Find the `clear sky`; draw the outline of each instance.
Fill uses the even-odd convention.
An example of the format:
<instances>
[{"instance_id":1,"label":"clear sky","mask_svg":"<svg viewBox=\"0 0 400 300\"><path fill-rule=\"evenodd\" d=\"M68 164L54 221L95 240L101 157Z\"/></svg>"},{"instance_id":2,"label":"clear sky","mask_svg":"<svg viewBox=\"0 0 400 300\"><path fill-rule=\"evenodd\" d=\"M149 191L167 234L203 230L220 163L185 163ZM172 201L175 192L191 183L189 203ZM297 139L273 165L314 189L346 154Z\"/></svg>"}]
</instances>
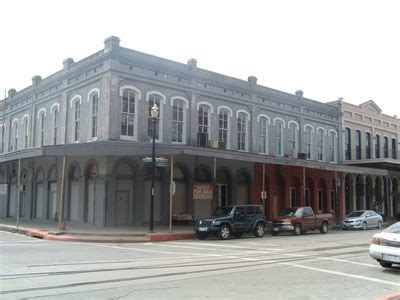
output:
<instances>
[{"instance_id":1,"label":"clear sky","mask_svg":"<svg viewBox=\"0 0 400 300\"><path fill-rule=\"evenodd\" d=\"M106 0L45 0L2 0L0 4L0 31L1 35L0 58L0 99L4 99L4 91L13 88L20 90L30 85L33 75L45 77L61 69L63 59L70 57L77 61L103 48L104 39L113 34L121 39L121 46L141 51L184 63L191 57L197 58L198 67L245 80L251 75L257 76L259 84L290 93L303 89L305 97L324 102L343 97L346 102L357 104L373 99L386 115L400 115L399 95L400 71L400 1L340 0L329 1L293 0L260 1L190 0Z\"/></svg>"}]
</instances>

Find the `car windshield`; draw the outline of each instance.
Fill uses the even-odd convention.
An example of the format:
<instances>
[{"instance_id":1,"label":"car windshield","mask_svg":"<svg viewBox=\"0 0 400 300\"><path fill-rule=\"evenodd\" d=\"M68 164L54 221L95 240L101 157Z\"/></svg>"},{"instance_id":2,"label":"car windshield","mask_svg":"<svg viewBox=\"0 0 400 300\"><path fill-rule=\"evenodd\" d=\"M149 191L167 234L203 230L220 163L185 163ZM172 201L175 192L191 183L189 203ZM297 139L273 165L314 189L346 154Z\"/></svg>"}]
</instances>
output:
<instances>
[{"instance_id":1,"label":"car windshield","mask_svg":"<svg viewBox=\"0 0 400 300\"><path fill-rule=\"evenodd\" d=\"M213 216L216 217L230 214L231 213L233 208L232 206L227 206L229 207L217 207L214 212Z\"/></svg>"},{"instance_id":2,"label":"car windshield","mask_svg":"<svg viewBox=\"0 0 400 300\"><path fill-rule=\"evenodd\" d=\"M355 211L351 212L351 213L346 216L348 217L358 217L362 216L365 212L366 211Z\"/></svg>"},{"instance_id":3,"label":"car windshield","mask_svg":"<svg viewBox=\"0 0 400 300\"><path fill-rule=\"evenodd\" d=\"M286 216L290 217L295 216L301 216L302 214L302 209L298 208L287 208L285 209L284 209L280 215L282 216Z\"/></svg>"},{"instance_id":4,"label":"car windshield","mask_svg":"<svg viewBox=\"0 0 400 300\"><path fill-rule=\"evenodd\" d=\"M398 222L394 224L389 227L385 230L383 231L386 233L391 233L400 234L400 222Z\"/></svg>"}]
</instances>

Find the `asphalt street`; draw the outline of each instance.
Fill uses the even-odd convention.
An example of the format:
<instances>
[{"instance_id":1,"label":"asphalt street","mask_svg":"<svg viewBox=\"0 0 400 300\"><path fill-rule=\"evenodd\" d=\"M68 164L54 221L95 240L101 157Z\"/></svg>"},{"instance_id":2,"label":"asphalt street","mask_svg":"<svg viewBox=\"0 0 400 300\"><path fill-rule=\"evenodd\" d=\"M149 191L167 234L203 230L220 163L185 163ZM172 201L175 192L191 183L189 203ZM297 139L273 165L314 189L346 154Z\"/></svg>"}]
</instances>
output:
<instances>
[{"instance_id":1,"label":"asphalt street","mask_svg":"<svg viewBox=\"0 0 400 300\"><path fill-rule=\"evenodd\" d=\"M263 238L255 238L251 236L225 241L210 239L204 241L192 240L151 243L117 244L105 244L47 241L0 231L0 293L1 299L32 298L47 299L205 299L372 299L400 291L400 267L388 270L384 269L368 256L368 248L372 235L379 230L367 231L331 231L327 234L311 233L300 236L285 235L274 237L267 235Z\"/></svg>"}]
</instances>

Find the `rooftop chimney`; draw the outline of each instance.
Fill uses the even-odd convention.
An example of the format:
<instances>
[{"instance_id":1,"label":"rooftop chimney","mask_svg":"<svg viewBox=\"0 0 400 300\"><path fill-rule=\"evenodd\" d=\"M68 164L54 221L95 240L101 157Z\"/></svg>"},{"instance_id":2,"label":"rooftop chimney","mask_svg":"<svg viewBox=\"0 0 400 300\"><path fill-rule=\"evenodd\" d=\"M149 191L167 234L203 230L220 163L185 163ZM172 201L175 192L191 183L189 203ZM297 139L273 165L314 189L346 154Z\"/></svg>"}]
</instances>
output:
<instances>
[{"instance_id":1,"label":"rooftop chimney","mask_svg":"<svg viewBox=\"0 0 400 300\"><path fill-rule=\"evenodd\" d=\"M111 37L106 38L104 42L104 53L106 53L115 50L119 48L120 39L118 37L114 36L109 36Z\"/></svg>"},{"instance_id":2,"label":"rooftop chimney","mask_svg":"<svg viewBox=\"0 0 400 300\"><path fill-rule=\"evenodd\" d=\"M344 98L343 100L343 97L338 97L338 101L341 102L343 102Z\"/></svg>"},{"instance_id":3,"label":"rooftop chimney","mask_svg":"<svg viewBox=\"0 0 400 300\"><path fill-rule=\"evenodd\" d=\"M257 84L257 78L254 76L249 76L248 78L248 82L250 86L251 87L255 87Z\"/></svg>"},{"instance_id":4,"label":"rooftop chimney","mask_svg":"<svg viewBox=\"0 0 400 300\"><path fill-rule=\"evenodd\" d=\"M41 76L37 75L36 74L33 78L32 76L32 86L35 87L36 87L41 80L42 79Z\"/></svg>"},{"instance_id":5,"label":"rooftop chimney","mask_svg":"<svg viewBox=\"0 0 400 300\"><path fill-rule=\"evenodd\" d=\"M187 63L190 69L192 70L196 68L197 68L197 60L194 58L190 58Z\"/></svg>"},{"instance_id":6,"label":"rooftop chimney","mask_svg":"<svg viewBox=\"0 0 400 300\"><path fill-rule=\"evenodd\" d=\"M63 63L63 69L64 71L68 71L74 63L74 60L72 58L68 58L64 60Z\"/></svg>"},{"instance_id":7,"label":"rooftop chimney","mask_svg":"<svg viewBox=\"0 0 400 300\"><path fill-rule=\"evenodd\" d=\"M11 88L13 89L9 89L8 92L8 98L10 98L10 99L14 97L17 91L15 90L17 89Z\"/></svg>"},{"instance_id":8,"label":"rooftop chimney","mask_svg":"<svg viewBox=\"0 0 400 300\"><path fill-rule=\"evenodd\" d=\"M301 90L297 90L295 93L295 95L299 97L300 98L304 97L303 96L303 91Z\"/></svg>"}]
</instances>

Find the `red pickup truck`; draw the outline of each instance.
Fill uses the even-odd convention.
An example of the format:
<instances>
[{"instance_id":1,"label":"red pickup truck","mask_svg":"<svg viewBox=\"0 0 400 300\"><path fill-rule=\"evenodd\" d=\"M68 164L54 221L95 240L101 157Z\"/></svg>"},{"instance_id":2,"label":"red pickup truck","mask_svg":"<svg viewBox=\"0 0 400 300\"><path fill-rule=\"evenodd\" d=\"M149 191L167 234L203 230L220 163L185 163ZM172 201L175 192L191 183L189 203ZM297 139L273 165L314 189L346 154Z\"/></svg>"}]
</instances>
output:
<instances>
[{"instance_id":1,"label":"red pickup truck","mask_svg":"<svg viewBox=\"0 0 400 300\"><path fill-rule=\"evenodd\" d=\"M271 235L277 235L282 232L291 232L295 235L305 234L304 233L309 230L320 230L321 233L327 233L332 221L332 214L323 214L315 215L311 207L293 207L284 209L283 211L279 216L272 220L272 224Z\"/></svg>"}]
</instances>

